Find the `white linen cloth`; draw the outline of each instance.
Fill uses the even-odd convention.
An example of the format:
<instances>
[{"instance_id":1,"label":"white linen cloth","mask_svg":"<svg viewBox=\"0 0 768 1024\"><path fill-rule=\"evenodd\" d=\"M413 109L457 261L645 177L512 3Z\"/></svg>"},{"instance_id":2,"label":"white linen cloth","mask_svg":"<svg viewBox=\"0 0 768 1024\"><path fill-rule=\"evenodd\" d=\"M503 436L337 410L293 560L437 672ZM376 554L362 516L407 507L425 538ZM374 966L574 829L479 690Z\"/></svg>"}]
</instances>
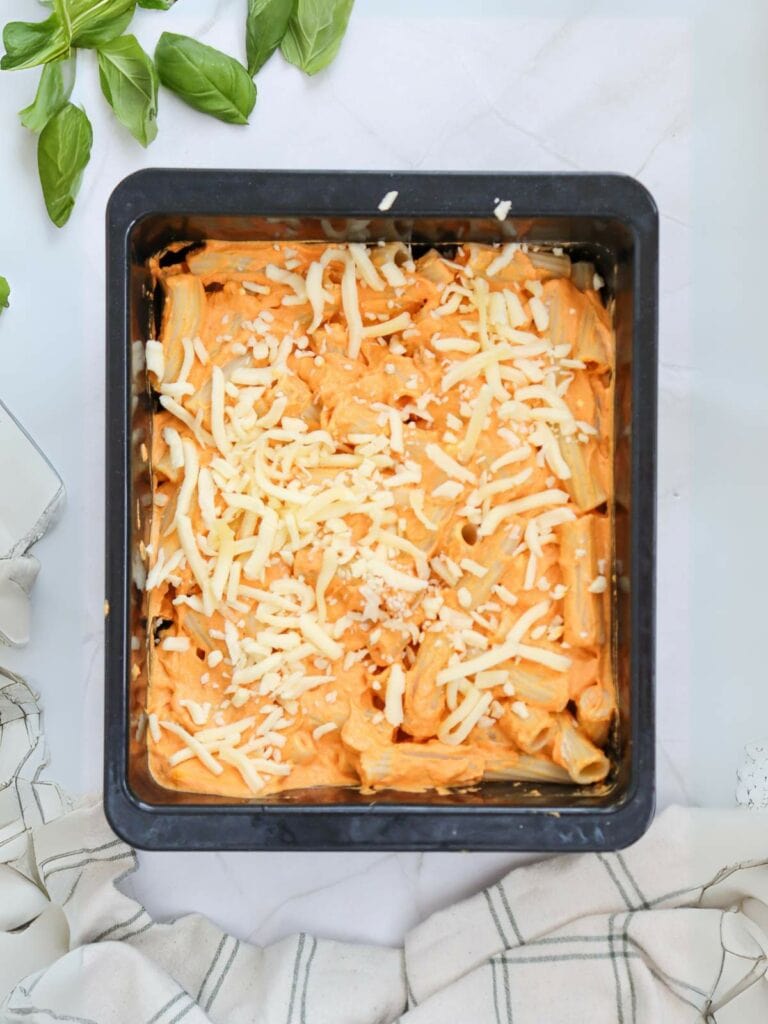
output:
<instances>
[{"instance_id":1,"label":"white linen cloth","mask_svg":"<svg viewBox=\"0 0 768 1024\"><path fill-rule=\"evenodd\" d=\"M28 642L30 629L30 612L29 595L40 568L38 561L26 551L43 536L60 511L64 500L64 488L61 480L47 459L5 406L0 401L0 645L22 646Z\"/></svg>"},{"instance_id":2,"label":"white linen cloth","mask_svg":"<svg viewBox=\"0 0 768 1024\"><path fill-rule=\"evenodd\" d=\"M561 856L515 870L493 887L430 918L407 936L404 950L350 945L300 934L264 949L245 944L196 914L166 924L154 922L141 906L119 891L119 881L135 868L136 854L110 832L97 801L69 810L57 788L38 779L44 756L37 704L23 681L6 675L0 681L0 1022L112 1024L487 1024L756 1024L768 1021L768 817L760 812L670 809L660 816L645 838L624 853Z\"/></svg>"}]
</instances>

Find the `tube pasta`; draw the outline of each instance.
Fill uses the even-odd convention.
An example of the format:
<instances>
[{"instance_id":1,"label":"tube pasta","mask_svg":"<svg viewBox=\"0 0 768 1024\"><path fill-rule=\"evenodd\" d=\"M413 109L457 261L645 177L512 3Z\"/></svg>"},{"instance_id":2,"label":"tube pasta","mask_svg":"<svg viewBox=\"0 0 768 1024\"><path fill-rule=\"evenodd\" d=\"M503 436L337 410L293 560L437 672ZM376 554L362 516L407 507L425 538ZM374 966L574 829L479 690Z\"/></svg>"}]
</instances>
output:
<instances>
[{"instance_id":1,"label":"tube pasta","mask_svg":"<svg viewBox=\"0 0 768 1024\"><path fill-rule=\"evenodd\" d=\"M515 697L546 711L562 711L569 701L569 682L567 674L557 673L538 664L520 664L509 667L509 682L514 689Z\"/></svg>"},{"instance_id":2,"label":"tube pasta","mask_svg":"<svg viewBox=\"0 0 768 1024\"><path fill-rule=\"evenodd\" d=\"M616 705L614 695L611 691L599 684L595 684L583 690L576 701L576 715L579 726L585 734L594 744L601 746L606 743L616 714Z\"/></svg>"},{"instance_id":3,"label":"tube pasta","mask_svg":"<svg viewBox=\"0 0 768 1024\"><path fill-rule=\"evenodd\" d=\"M568 588L564 598L565 639L575 647L593 646L605 642L601 604L598 595L591 591L590 587L598 575L595 534L595 516L589 515L564 524L560 527L561 561L564 583Z\"/></svg>"},{"instance_id":4,"label":"tube pasta","mask_svg":"<svg viewBox=\"0 0 768 1024\"><path fill-rule=\"evenodd\" d=\"M421 644L414 665L407 675L404 703L404 729L415 738L425 738L436 734L441 719L445 711L445 695L442 688L437 686L436 680L439 671L444 668L454 650L441 633L427 633ZM516 541L512 535L496 534L473 547L473 556L490 568L483 577L470 576L463 584L469 596L469 603L465 611L475 609L487 601L503 573L506 559L514 548Z\"/></svg>"},{"instance_id":5,"label":"tube pasta","mask_svg":"<svg viewBox=\"0 0 768 1024\"><path fill-rule=\"evenodd\" d=\"M590 784L604 780L610 769L610 763L604 753L586 736L580 731L571 715L565 711L557 716L557 727L552 749L552 760L567 771L573 781L579 784Z\"/></svg>"},{"instance_id":6,"label":"tube pasta","mask_svg":"<svg viewBox=\"0 0 768 1024\"><path fill-rule=\"evenodd\" d=\"M618 717L609 646L614 585L611 526L613 385L611 320L591 282L579 271L575 288L568 255L470 243L415 258L405 243L348 244L330 223L332 242L179 242L149 262L155 281L165 292L162 322L145 355L153 413L142 456L152 475L152 519L142 549L149 642L146 718L150 770L161 786L254 800L310 787L340 786L417 791L497 781L568 785L603 781L610 766L604 750Z\"/></svg>"},{"instance_id":7,"label":"tube pasta","mask_svg":"<svg viewBox=\"0 0 768 1024\"><path fill-rule=\"evenodd\" d=\"M487 757L483 778L488 781L507 781L553 783L570 783L572 779L568 771L544 756L518 755L507 754Z\"/></svg>"},{"instance_id":8,"label":"tube pasta","mask_svg":"<svg viewBox=\"0 0 768 1024\"><path fill-rule=\"evenodd\" d=\"M183 274L167 278L164 283L165 299L161 332L165 361L163 380L166 384L176 382L181 371L185 356L184 340L190 341L200 333L205 297L204 289L200 280L190 275Z\"/></svg>"},{"instance_id":9,"label":"tube pasta","mask_svg":"<svg viewBox=\"0 0 768 1024\"><path fill-rule=\"evenodd\" d=\"M452 747L436 741L423 744L405 743L394 745L388 749L371 748L362 752L359 759L359 770L362 783L365 787L380 788L384 783L389 788L418 791L423 788L424 778L428 778L431 787L454 786L479 781L483 774L484 760L481 754L469 748Z\"/></svg>"},{"instance_id":10,"label":"tube pasta","mask_svg":"<svg viewBox=\"0 0 768 1024\"><path fill-rule=\"evenodd\" d=\"M507 709L499 721L499 726L506 736L511 740L523 751L530 754L534 754L550 746L554 738L556 727L556 721L550 713L538 707L528 707L526 713L524 718L511 709Z\"/></svg>"}]
</instances>

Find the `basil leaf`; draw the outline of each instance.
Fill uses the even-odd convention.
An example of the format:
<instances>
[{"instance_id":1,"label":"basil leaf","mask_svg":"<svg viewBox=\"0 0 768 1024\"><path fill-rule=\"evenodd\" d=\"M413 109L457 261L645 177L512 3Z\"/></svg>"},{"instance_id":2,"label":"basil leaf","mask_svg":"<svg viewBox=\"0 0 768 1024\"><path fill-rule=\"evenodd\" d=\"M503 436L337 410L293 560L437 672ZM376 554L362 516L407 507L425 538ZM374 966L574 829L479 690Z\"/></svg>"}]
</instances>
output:
<instances>
[{"instance_id":1,"label":"basil leaf","mask_svg":"<svg viewBox=\"0 0 768 1024\"><path fill-rule=\"evenodd\" d=\"M133 35L125 35L101 46L97 51L101 86L103 93L118 119L145 148L153 141L157 134L157 112L158 76L152 61Z\"/></svg>"},{"instance_id":2,"label":"basil leaf","mask_svg":"<svg viewBox=\"0 0 768 1024\"><path fill-rule=\"evenodd\" d=\"M19 112L21 123L31 131L39 133L50 119L67 101L71 94L75 79L75 54L70 59L63 58L46 64L43 68L34 102Z\"/></svg>"},{"instance_id":3,"label":"basil leaf","mask_svg":"<svg viewBox=\"0 0 768 1024\"><path fill-rule=\"evenodd\" d=\"M160 81L193 108L229 123L245 124L256 100L256 87L244 67L232 57L187 36L164 32L159 39L155 52L155 59Z\"/></svg>"},{"instance_id":4,"label":"basil leaf","mask_svg":"<svg viewBox=\"0 0 768 1024\"><path fill-rule=\"evenodd\" d=\"M50 218L58 227L62 227L70 217L80 185L83 172L90 158L92 143L92 128L84 111L68 102L48 122L40 134L38 145L38 170L46 206Z\"/></svg>"},{"instance_id":5,"label":"basil leaf","mask_svg":"<svg viewBox=\"0 0 768 1024\"><path fill-rule=\"evenodd\" d=\"M279 45L286 31L290 17L295 5L295 0L249 0L246 27L246 44L248 72L253 77L272 55Z\"/></svg>"},{"instance_id":6,"label":"basil leaf","mask_svg":"<svg viewBox=\"0 0 768 1024\"><path fill-rule=\"evenodd\" d=\"M138 0L138 6L145 9L164 10L169 10L177 0Z\"/></svg>"},{"instance_id":7,"label":"basil leaf","mask_svg":"<svg viewBox=\"0 0 768 1024\"><path fill-rule=\"evenodd\" d=\"M5 277L0 276L0 312L3 308L7 308L9 305L10 287L8 282Z\"/></svg>"},{"instance_id":8,"label":"basil leaf","mask_svg":"<svg viewBox=\"0 0 768 1024\"><path fill-rule=\"evenodd\" d=\"M58 15L68 34L71 45L81 47L97 47L121 35L127 27L135 12L136 0L54 0L54 8Z\"/></svg>"},{"instance_id":9,"label":"basil leaf","mask_svg":"<svg viewBox=\"0 0 768 1024\"><path fill-rule=\"evenodd\" d=\"M346 30L354 0L297 0L295 9L289 21L287 31L280 45L284 58L311 76L327 66L335 58Z\"/></svg>"},{"instance_id":10,"label":"basil leaf","mask_svg":"<svg viewBox=\"0 0 768 1024\"><path fill-rule=\"evenodd\" d=\"M10 22L6 24L3 33L3 41L6 51L0 62L0 70L14 70L30 68L65 56L69 48L68 38L61 22L55 13L42 22Z\"/></svg>"},{"instance_id":11,"label":"basil leaf","mask_svg":"<svg viewBox=\"0 0 768 1024\"><path fill-rule=\"evenodd\" d=\"M3 38L6 52L0 61L0 70L14 70L28 68L66 56L71 46L94 47L120 36L129 24L135 11L136 0L54 0L54 13L42 22L10 22L4 27Z\"/></svg>"}]
</instances>

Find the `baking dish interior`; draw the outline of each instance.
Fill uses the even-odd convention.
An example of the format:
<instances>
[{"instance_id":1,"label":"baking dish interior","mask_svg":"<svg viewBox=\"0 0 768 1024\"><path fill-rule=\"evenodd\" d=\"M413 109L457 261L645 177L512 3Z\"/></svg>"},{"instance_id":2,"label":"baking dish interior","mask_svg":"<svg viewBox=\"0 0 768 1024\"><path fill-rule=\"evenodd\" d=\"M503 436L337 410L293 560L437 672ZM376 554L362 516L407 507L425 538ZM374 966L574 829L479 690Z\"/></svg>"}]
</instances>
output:
<instances>
[{"instance_id":1,"label":"baking dish interior","mask_svg":"<svg viewBox=\"0 0 768 1024\"><path fill-rule=\"evenodd\" d=\"M130 281L128 299L131 349L127 354L131 413L129 495L130 516L128 546L131 555L127 597L131 638L128 671L130 719L127 782L134 799L148 807L238 806L309 807L391 805L403 807L444 807L580 809L614 808L627 798L633 787L634 696L632 661L631 575L632 569L632 482L633 349L635 242L631 229L618 219L568 215L500 221L494 218L343 218L148 214L136 221L129 230ZM616 579L613 585L612 650L620 717L608 752L615 766L607 781L592 787L493 782L450 792L417 794L386 791L370 796L353 789L325 788L292 791L256 800L242 800L180 792L159 787L150 774L146 747L140 726L147 682L145 653L147 642L140 541L147 541L151 496L147 455L153 408L138 344L156 335L163 302L159 289L155 291L147 267L149 258L174 243L196 244L206 239L234 241L402 241L412 244L418 253L432 246L447 250L461 242L503 243L517 241L545 248L561 247L574 259L592 262L606 284L604 295L613 308L616 337L616 381L613 514ZM183 246L164 255L165 262L182 262L188 248Z\"/></svg>"}]
</instances>

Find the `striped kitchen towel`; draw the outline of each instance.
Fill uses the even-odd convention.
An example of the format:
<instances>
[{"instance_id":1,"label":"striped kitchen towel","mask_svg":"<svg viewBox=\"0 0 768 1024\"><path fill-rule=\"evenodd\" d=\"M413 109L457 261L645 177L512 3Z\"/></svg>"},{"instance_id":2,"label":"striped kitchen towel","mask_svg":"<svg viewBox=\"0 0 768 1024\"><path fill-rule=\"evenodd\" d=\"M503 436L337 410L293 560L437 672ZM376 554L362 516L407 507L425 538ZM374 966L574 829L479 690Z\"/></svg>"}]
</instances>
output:
<instances>
[{"instance_id":1,"label":"striped kitchen towel","mask_svg":"<svg viewBox=\"0 0 768 1024\"><path fill-rule=\"evenodd\" d=\"M300 934L263 949L244 943L196 914L161 924L119 889L120 880L135 868L137 854L111 833L97 801L67 811L65 797L38 779L44 759L37 704L30 690L15 676L0 679L0 840L0 962L0 1022L98 1024L510 1024L764 1024L768 1019L768 816L760 812L668 809L642 841L620 854L562 856L515 870L497 885L430 918L407 936L404 950L350 945Z\"/></svg>"}]
</instances>

